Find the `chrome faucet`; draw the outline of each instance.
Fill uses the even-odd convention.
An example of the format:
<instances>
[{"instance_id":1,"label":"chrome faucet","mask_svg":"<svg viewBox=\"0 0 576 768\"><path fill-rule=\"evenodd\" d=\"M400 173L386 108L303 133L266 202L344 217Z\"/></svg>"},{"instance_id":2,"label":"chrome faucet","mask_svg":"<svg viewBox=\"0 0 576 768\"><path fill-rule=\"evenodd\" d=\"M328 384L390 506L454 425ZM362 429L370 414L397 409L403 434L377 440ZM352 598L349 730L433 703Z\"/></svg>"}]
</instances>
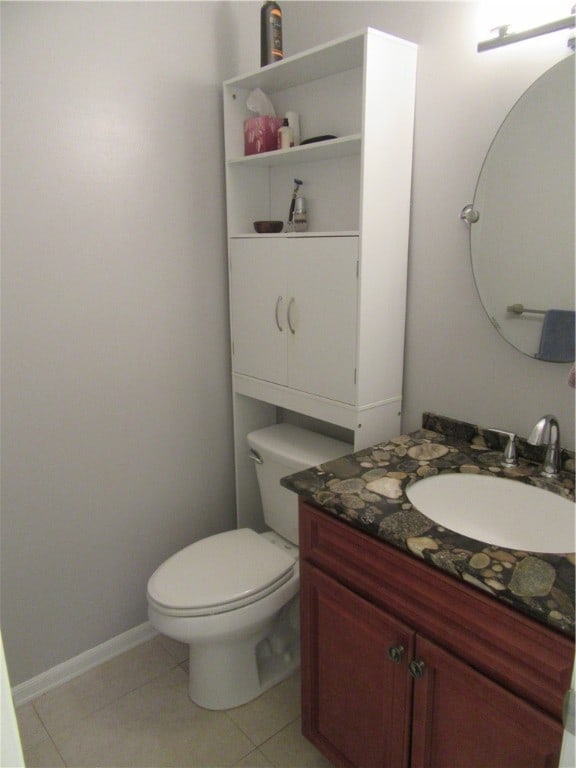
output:
<instances>
[{"instance_id":1,"label":"chrome faucet","mask_svg":"<svg viewBox=\"0 0 576 768\"><path fill-rule=\"evenodd\" d=\"M553 477L557 476L561 468L560 451L560 435L558 422L555 416L548 414L539 419L528 438L528 443L532 445L541 445L547 442L547 448L540 474L546 477Z\"/></svg>"}]
</instances>

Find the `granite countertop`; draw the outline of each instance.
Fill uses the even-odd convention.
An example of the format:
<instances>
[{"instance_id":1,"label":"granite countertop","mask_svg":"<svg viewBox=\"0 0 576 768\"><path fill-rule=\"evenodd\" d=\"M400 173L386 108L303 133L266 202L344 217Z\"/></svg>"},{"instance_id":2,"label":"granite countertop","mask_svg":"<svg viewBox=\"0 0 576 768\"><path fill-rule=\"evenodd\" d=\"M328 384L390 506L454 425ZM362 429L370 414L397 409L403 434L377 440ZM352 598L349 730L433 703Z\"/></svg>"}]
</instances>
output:
<instances>
[{"instance_id":1,"label":"granite countertop","mask_svg":"<svg viewBox=\"0 0 576 768\"><path fill-rule=\"evenodd\" d=\"M504 438L474 425L425 412L421 429L349 455L283 478L282 485L355 527L433 565L567 635L574 636L575 553L557 554L537 553L508 549L478 541L458 534L433 522L414 507L405 494L406 487L421 478L446 472L479 473L510 478L542 488L574 500L574 454L562 451L563 470L557 479L550 480L539 475L542 449L528 445L525 440L518 439L519 467L507 468L500 466Z\"/></svg>"}]
</instances>

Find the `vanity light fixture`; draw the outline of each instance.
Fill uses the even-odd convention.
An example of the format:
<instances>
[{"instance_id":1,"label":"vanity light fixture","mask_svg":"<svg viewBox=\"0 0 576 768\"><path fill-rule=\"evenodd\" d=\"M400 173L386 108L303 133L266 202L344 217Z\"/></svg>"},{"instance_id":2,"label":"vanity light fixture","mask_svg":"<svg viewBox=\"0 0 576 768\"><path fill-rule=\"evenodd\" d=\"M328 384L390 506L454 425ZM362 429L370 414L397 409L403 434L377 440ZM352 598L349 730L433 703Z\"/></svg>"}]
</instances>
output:
<instances>
[{"instance_id":1,"label":"vanity light fixture","mask_svg":"<svg viewBox=\"0 0 576 768\"><path fill-rule=\"evenodd\" d=\"M543 24L534 28L519 32L510 32L510 25L502 25L490 30L498 33L495 37L478 43L476 51L481 52L522 41L535 37L555 32L561 30L575 27L575 20L576 6L572 6L571 12L570 16ZM568 41L568 45L573 51L575 46L575 39L572 35Z\"/></svg>"}]
</instances>

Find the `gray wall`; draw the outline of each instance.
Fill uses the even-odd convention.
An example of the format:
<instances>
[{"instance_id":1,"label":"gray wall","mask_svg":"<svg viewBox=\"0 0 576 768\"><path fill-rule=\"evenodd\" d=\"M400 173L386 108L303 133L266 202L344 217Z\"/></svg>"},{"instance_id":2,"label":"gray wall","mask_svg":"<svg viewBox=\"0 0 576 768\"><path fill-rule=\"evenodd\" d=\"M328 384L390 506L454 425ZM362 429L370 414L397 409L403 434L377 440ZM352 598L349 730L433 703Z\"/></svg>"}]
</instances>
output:
<instances>
[{"instance_id":1,"label":"gray wall","mask_svg":"<svg viewBox=\"0 0 576 768\"><path fill-rule=\"evenodd\" d=\"M222 156L221 80L237 71L234 57L223 63L236 27L231 10L212 3L4 3L2 10L2 247L2 628L12 683L19 683L146 620L146 581L158 564L184 544L235 525L228 332L224 186Z\"/></svg>"},{"instance_id":2,"label":"gray wall","mask_svg":"<svg viewBox=\"0 0 576 768\"><path fill-rule=\"evenodd\" d=\"M259 67L259 2L195 3L4 3L2 10L2 249L2 631L13 684L19 683L146 620L146 578L165 557L190 541L234 525L220 80ZM524 357L501 340L485 316L475 292L469 263L467 230L457 216L471 198L483 157L506 112L529 83L566 53L562 42L534 41L480 56L475 52L477 3L283 2L285 51L287 55L371 25L420 43L408 308L404 428L417 427L424 409L527 432L538 416L550 410L560 417L565 444L573 445L573 391L567 387L568 366L545 364Z\"/></svg>"}]
</instances>

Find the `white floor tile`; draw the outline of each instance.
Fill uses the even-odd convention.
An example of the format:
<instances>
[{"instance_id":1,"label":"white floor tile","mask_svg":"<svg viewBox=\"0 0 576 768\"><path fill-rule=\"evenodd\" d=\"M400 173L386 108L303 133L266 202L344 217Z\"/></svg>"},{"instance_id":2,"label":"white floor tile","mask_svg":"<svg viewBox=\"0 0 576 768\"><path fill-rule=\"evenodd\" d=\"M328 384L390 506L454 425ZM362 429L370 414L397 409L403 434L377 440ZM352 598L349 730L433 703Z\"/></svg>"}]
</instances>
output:
<instances>
[{"instance_id":1,"label":"white floor tile","mask_svg":"<svg viewBox=\"0 0 576 768\"><path fill-rule=\"evenodd\" d=\"M256 749L236 764L236 768L275 768L273 763L268 760L260 750Z\"/></svg>"},{"instance_id":2,"label":"white floor tile","mask_svg":"<svg viewBox=\"0 0 576 768\"><path fill-rule=\"evenodd\" d=\"M67 765L79 768L83 766L153 768L184 766L207 768L211 766L233 766L252 751L254 746L224 712L211 712L202 709L191 702L187 694L187 677L181 668L177 667L79 722L65 733L56 737L55 742Z\"/></svg>"},{"instance_id":3,"label":"white floor tile","mask_svg":"<svg viewBox=\"0 0 576 768\"><path fill-rule=\"evenodd\" d=\"M69 682L43 695L34 701L34 706L47 730L53 736L85 717L174 667L175 661L158 639L155 638L81 675Z\"/></svg>"},{"instance_id":4,"label":"white floor tile","mask_svg":"<svg viewBox=\"0 0 576 768\"><path fill-rule=\"evenodd\" d=\"M299 719L286 727L279 733L259 747L262 752L277 768L330 768L331 765L311 743L301 735L301 721Z\"/></svg>"},{"instance_id":5,"label":"white floor tile","mask_svg":"<svg viewBox=\"0 0 576 768\"><path fill-rule=\"evenodd\" d=\"M30 703L16 709L16 713L21 742L23 746L32 747L49 738L49 735L37 714L32 703Z\"/></svg>"},{"instance_id":6,"label":"white floor tile","mask_svg":"<svg viewBox=\"0 0 576 768\"><path fill-rule=\"evenodd\" d=\"M53 743L49 738L36 745L23 747L23 755L26 768L63 768L65 764Z\"/></svg>"},{"instance_id":7,"label":"white floor tile","mask_svg":"<svg viewBox=\"0 0 576 768\"><path fill-rule=\"evenodd\" d=\"M200 768L328 768L329 764L300 733L300 674L295 674L248 704L223 712L203 710L188 698L187 647L161 635L19 708L17 712L27 768L80 768L94 766L101 768L175 768L179 767Z\"/></svg>"},{"instance_id":8,"label":"white floor tile","mask_svg":"<svg viewBox=\"0 0 576 768\"><path fill-rule=\"evenodd\" d=\"M300 713L300 674L295 674L266 692L255 700L240 707L228 710L228 715L256 745L260 745L287 725L297 719Z\"/></svg>"}]
</instances>

